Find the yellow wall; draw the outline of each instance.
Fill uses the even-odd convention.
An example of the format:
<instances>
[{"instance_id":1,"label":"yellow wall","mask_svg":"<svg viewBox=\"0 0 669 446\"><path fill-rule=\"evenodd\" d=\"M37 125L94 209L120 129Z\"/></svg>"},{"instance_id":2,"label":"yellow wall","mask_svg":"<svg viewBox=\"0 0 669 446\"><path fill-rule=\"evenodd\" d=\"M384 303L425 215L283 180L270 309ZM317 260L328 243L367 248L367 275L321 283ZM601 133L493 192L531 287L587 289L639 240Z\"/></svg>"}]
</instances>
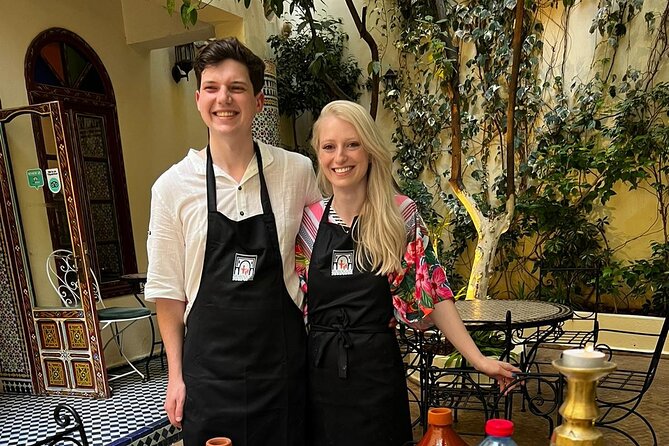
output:
<instances>
[{"instance_id":1,"label":"yellow wall","mask_svg":"<svg viewBox=\"0 0 669 446\"><path fill-rule=\"evenodd\" d=\"M562 62L563 46L566 38L566 52L564 76L565 89L568 89L573 80L585 81L591 78L594 71L600 68L593 62L603 56L602 49L596 49L596 44L601 37L596 33L588 33L592 21L597 12L597 2L593 1L579 2L573 7L567 25L562 19L564 11L560 2L556 8L545 8L542 12L541 20L546 26L545 37L548 44L544 46L544 60L551 61L553 65L559 67ZM606 233L611 247L616 253L616 257L622 260L630 260L649 257L651 253L650 246L651 241L662 241L661 222L657 220L657 201L650 192L639 189L632 191L622 184L618 184L615 189L617 194L606 204L605 208L596 209L594 213L595 217L608 217L610 223ZM642 71L646 69L654 34L649 33L644 20L644 15L649 12L659 13L666 6L666 0L645 0L643 9L629 28L627 37L621 39L613 70L620 78L630 66ZM658 83L669 80L669 64L665 60L656 77ZM567 38L561 28L568 27Z\"/></svg>"},{"instance_id":2,"label":"yellow wall","mask_svg":"<svg viewBox=\"0 0 669 446\"><path fill-rule=\"evenodd\" d=\"M261 7L256 1L248 12L241 3L226 1L215 2L200 14L201 22L194 31L184 29L178 17L168 17L161 0L119 0L101 1L79 0L26 0L18 4L9 0L0 0L0 40L4 43L0 55L0 97L3 109L28 105L23 68L26 51L34 37L50 27L62 27L77 34L91 46L103 62L111 79L116 99L138 268L145 272L147 264L146 247L151 185L164 170L184 157L189 147L201 147L206 144L207 132L195 107L194 96L196 87L194 73L190 72L189 81L174 82L170 74L174 59L172 45L215 36L236 35L261 57L270 56L265 37L271 32L275 32L277 25L265 19ZM16 130L8 129L9 141L13 151L20 147L26 150L25 157L17 156L22 165L29 165L35 150L29 126L16 124ZM127 334L126 341L132 340L129 357L142 357L148 350L149 334L144 326ZM39 293L48 292L44 274L45 250L37 247L32 262ZM48 230L30 224L26 225L27 246L46 247L50 245ZM107 305L134 305L132 296L126 296L105 301ZM40 190L32 195L39 198L29 212L45 213ZM118 364L118 356L107 356L108 365ZM25 185L25 171L14 173ZM29 220L44 221L41 217Z\"/></svg>"}]
</instances>

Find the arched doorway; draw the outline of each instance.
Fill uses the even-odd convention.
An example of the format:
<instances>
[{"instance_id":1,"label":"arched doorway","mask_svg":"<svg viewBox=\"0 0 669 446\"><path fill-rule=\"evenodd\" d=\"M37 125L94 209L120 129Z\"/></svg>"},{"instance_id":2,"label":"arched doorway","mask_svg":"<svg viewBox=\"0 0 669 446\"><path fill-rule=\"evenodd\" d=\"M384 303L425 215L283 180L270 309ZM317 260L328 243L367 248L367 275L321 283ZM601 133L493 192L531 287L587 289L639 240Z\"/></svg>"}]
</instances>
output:
<instances>
[{"instance_id":1,"label":"arched doorway","mask_svg":"<svg viewBox=\"0 0 669 446\"><path fill-rule=\"evenodd\" d=\"M130 293L129 285L119 279L122 275L137 272L136 261L115 99L112 83L102 62L93 49L80 36L61 28L51 28L39 34L30 45L25 59L25 79L30 104L61 100L65 123L70 139L67 143L74 161L73 175L81 184L83 208L82 214L90 250L91 264L100 281L102 297L110 297ZM53 194L45 187L45 200L49 208L48 215L53 249L68 249L67 226L62 195ZM36 143L40 168L47 169L56 163L55 154L48 151L39 128L35 127Z\"/></svg>"}]
</instances>

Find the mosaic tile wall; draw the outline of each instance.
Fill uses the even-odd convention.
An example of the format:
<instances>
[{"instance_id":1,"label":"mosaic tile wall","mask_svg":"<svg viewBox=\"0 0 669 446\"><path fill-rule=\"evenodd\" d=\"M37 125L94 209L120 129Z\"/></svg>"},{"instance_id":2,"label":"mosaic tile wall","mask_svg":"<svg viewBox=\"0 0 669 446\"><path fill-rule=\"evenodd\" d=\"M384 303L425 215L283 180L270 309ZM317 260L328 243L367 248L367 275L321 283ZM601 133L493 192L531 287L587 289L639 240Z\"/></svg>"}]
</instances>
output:
<instances>
[{"instance_id":1,"label":"mosaic tile wall","mask_svg":"<svg viewBox=\"0 0 669 446\"><path fill-rule=\"evenodd\" d=\"M32 384L30 376L30 368L27 353L27 343L20 319L21 312L19 308L17 294L12 279L11 268L7 254L7 245L3 226L0 226L0 324L2 331L0 338L0 392L32 393Z\"/></svg>"},{"instance_id":2,"label":"mosaic tile wall","mask_svg":"<svg viewBox=\"0 0 669 446\"><path fill-rule=\"evenodd\" d=\"M280 145L279 118L279 112L276 73L276 66L274 62L265 59L266 68L265 71L265 81L263 89L265 97L265 104L262 112L256 115L253 124L253 135L254 139L276 146Z\"/></svg>"}]
</instances>

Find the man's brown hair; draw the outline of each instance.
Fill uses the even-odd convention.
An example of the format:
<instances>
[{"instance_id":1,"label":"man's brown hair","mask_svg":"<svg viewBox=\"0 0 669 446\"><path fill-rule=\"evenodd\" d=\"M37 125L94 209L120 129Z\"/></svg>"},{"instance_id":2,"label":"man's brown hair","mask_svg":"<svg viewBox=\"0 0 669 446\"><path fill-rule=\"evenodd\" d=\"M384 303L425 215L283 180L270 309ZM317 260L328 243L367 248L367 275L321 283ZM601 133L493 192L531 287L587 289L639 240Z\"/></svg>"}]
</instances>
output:
<instances>
[{"instance_id":1,"label":"man's brown hair","mask_svg":"<svg viewBox=\"0 0 669 446\"><path fill-rule=\"evenodd\" d=\"M222 39L211 41L198 52L194 62L194 69L196 76L198 91L201 84L201 76L203 71L207 68L218 64L227 59L232 59L246 66L248 70L253 89L254 95L256 95L262 90L264 83L264 77L265 65L262 59L256 55L234 37L231 37Z\"/></svg>"}]
</instances>

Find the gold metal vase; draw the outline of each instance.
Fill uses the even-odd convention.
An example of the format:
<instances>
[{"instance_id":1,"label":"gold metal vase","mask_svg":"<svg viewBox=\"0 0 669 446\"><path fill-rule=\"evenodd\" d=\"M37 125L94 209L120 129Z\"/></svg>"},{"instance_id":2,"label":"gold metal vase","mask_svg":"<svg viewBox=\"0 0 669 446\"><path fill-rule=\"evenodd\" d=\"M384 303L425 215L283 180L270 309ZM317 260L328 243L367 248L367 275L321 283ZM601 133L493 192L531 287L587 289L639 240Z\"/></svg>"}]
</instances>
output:
<instances>
[{"instance_id":1,"label":"gold metal vase","mask_svg":"<svg viewBox=\"0 0 669 446\"><path fill-rule=\"evenodd\" d=\"M601 367L593 368L576 368L563 366L562 359L552 361L553 366L567 378L567 393L566 398L559 411L563 418L563 423L554 430L551 439L550 446L604 446L603 434L594 425L599 415L599 410L596 403L596 388L599 380L616 369L616 364L612 362L604 362Z\"/></svg>"}]
</instances>

